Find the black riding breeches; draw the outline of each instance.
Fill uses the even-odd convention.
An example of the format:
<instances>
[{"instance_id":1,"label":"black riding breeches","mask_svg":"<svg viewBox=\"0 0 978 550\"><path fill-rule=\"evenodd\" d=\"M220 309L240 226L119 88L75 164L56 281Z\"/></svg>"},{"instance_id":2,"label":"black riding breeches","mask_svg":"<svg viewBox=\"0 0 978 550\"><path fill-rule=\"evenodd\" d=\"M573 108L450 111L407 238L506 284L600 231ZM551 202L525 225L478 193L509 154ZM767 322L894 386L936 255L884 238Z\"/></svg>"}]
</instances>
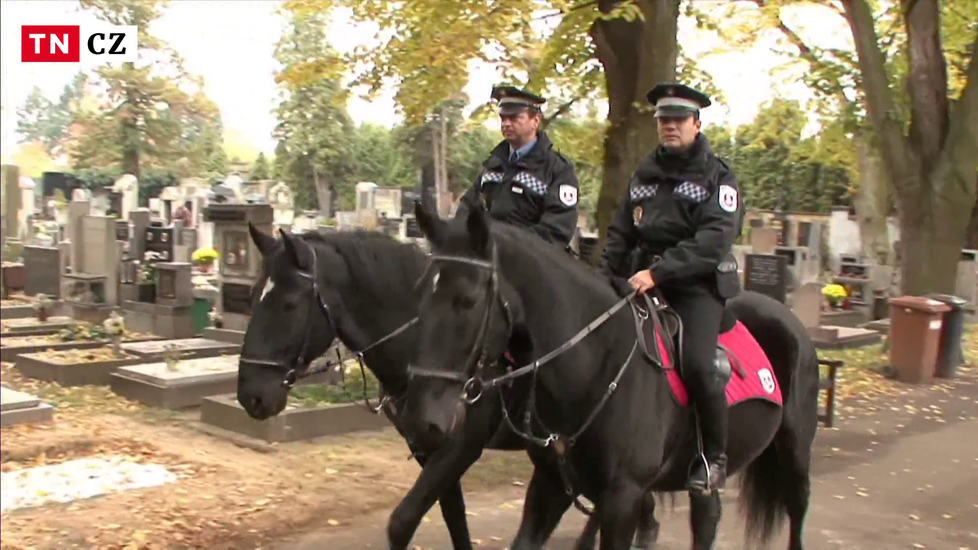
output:
<instances>
[{"instance_id":1,"label":"black riding breeches","mask_svg":"<svg viewBox=\"0 0 978 550\"><path fill-rule=\"evenodd\" d=\"M661 288L666 303L682 318L683 334L681 365L681 373L690 391L696 394L702 394L705 374L712 378L716 353L716 349L725 303L712 289L704 285L693 285L685 287Z\"/></svg>"}]
</instances>

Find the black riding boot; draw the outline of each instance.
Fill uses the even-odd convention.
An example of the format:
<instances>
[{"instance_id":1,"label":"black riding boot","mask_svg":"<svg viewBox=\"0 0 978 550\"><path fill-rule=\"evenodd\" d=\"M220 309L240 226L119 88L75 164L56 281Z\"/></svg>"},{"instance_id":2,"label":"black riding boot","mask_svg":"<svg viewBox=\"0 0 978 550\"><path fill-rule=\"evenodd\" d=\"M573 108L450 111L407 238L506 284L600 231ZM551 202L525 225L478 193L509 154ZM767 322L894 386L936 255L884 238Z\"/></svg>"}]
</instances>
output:
<instances>
[{"instance_id":1,"label":"black riding boot","mask_svg":"<svg viewBox=\"0 0 978 550\"><path fill-rule=\"evenodd\" d=\"M699 397L696 407L700 433L702 438L702 452L706 459L706 465L702 456L697 456L691 466L687 489L700 494L710 494L713 490L722 489L726 480L727 457L725 453L728 433L727 408L725 390L721 381L717 378L713 384L708 384L708 391L704 391Z\"/></svg>"}]
</instances>

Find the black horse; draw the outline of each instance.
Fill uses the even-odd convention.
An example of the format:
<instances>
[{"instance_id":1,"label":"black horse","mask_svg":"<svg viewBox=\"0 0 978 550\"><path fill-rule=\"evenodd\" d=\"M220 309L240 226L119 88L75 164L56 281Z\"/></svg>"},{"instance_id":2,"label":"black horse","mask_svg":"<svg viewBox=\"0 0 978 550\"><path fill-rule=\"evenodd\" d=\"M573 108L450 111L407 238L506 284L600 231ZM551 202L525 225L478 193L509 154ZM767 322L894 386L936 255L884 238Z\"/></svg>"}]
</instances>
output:
<instances>
[{"instance_id":1,"label":"black horse","mask_svg":"<svg viewBox=\"0 0 978 550\"><path fill-rule=\"evenodd\" d=\"M415 323L419 292L413 286L428 265L424 253L416 245L400 243L377 232L340 232L327 238L315 233L294 236L284 232L279 240L250 226L251 237L262 256L262 273L253 290L253 310L243 341L239 369L237 399L251 417L261 420L277 415L285 408L290 387L300 378L309 374L308 361L325 354L337 338L350 349L361 352L364 362L378 379L386 396L382 410L405 440L423 469L417 481L389 518L388 535L391 548L406 548L425 514L438 499L455 549L471 549L460 478L481 455L483 449L525 450L525 442L504 428L501 401L488 399L473 409L463 435L436 446L411 441L398 418L407 382L407 365L417 348ZM658 531L651 494L646 499L637 548L651 548ZM582 535L579 549L593 548L598 526L591 520Z\"/></svg>"},{"instance_id":2,"label":"black horse","mask_svg":"<svg viewBox=\"0 0 978 550\"><path fill-rule=\"evenodd\" d=\"M639 520L639 501L649 489L671 492L682 490L697 446L693 409L675 402L662 367L649 360L643 329L650 310L639 307L634 296L622 299L601 275L536 237L490 220L482 208L472 208L466 218L445 222L418 205L416 219L432 246L431 278L419 310L420 341L402 419L433 440L448 435L489 396L484 392L529 377L534 390L523 396L503 393L507 399L523 401L529 413L522 420L535 470L527 491L522 522L511 549L542 548L572 502L582 507L577 494L594 501L603 550L627 549ZM753 335L770 362L783 397L783 405L759 399L742 400L730 409L729 465L731 473L742 472L748 537L768 541L787 515L790 520L790 550L802 550L802 527L809 500L811 447L817 427L818 357L804 327L784 305L756 293L744 293L726 307ZM712 548L720 516L719 494L690 497L694 549ZM508 348L521 367L500 377L486 367ZM775 383L768 369L764 388ZM652 321L661 332L666 329L653 314Z\"/></svg>"}]
</instances>

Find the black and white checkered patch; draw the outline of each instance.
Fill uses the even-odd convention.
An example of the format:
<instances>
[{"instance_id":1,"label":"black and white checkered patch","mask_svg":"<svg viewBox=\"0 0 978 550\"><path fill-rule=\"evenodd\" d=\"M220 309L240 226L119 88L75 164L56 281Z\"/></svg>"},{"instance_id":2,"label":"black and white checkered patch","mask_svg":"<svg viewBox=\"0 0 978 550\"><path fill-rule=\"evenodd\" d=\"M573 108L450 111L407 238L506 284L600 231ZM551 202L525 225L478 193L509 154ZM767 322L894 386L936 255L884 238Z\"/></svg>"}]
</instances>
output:
<instances>
[{"instance_id":1,"label":"black and white checkered patch","mask_svg":"<svg viewBox=\"0 0 978 550\"><path fill-rule=\"evenodd\" d=\"M513 181L520 184L524 188L533 193L539 195L545 195L547 190L547 185L542 181L530 173L526 172L521 172L514 177Z\"/></svg>"},{"instance_id":2,"label":"black and white checkered patch","mask_svg":"<svg viewBox=\"0 0 978 550\"><path fill-rule=\"evenodd\" d=\"M480 184L484 186L485 184L490 183L500 183L503 179L503 172L497 172L485 171L482 176Z\"/></svg>"},{"instance_id":3,"label":"black and white checkered patch","mask_svg":"<svg viewBox=\"0 0 978 550\"><path fill-rule=\"evenodd\" d=\"M657 194L658 184L646 185L648 184L631 184L629 192L630 200L634 202L654 197Z\"/></svg>"},{"instance_id":4,"label":"black and white checkered patch","mask_svg":"<svg viewBox=\"0 0 978 550\"><path fill-rule=\"evenodd\" d=\"M701 203L709 198L709 192L703 187L697 184L690 182L684 182L675 188L674 193L687 198L696 203Z\"/></svg>"}]
</instances>

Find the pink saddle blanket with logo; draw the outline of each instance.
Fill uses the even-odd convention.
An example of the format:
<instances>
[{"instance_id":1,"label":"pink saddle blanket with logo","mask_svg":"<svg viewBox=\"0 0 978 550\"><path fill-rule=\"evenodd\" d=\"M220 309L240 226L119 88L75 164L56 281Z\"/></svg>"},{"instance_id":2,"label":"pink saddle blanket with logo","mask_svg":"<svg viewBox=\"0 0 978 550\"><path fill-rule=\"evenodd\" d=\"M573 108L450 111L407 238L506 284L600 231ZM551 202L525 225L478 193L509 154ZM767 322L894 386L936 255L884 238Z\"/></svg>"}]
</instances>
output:
<instances>
[{"instance_id":1,"label":"pink saddle blanket with logo","mask_svg":"<svg viewBox=\"0 0 978 550\"><path fill-rule=\"evenodd\" d=\"M779 385L770 362L763 350L748 330L741 322L737 321L732 329L719 336L718 343L729 351L728 358L731 365L731 374L725 390L729 407L743 401L753 399L763 399L782 406L783 402ZM660 335L657 341L660 356L663 360L667 379L672 393L678 404L688 406L690 397L677 369L670 364L668 353ZM727 353L718 346L717 354Z\"/></svg>"}]
</instances>

